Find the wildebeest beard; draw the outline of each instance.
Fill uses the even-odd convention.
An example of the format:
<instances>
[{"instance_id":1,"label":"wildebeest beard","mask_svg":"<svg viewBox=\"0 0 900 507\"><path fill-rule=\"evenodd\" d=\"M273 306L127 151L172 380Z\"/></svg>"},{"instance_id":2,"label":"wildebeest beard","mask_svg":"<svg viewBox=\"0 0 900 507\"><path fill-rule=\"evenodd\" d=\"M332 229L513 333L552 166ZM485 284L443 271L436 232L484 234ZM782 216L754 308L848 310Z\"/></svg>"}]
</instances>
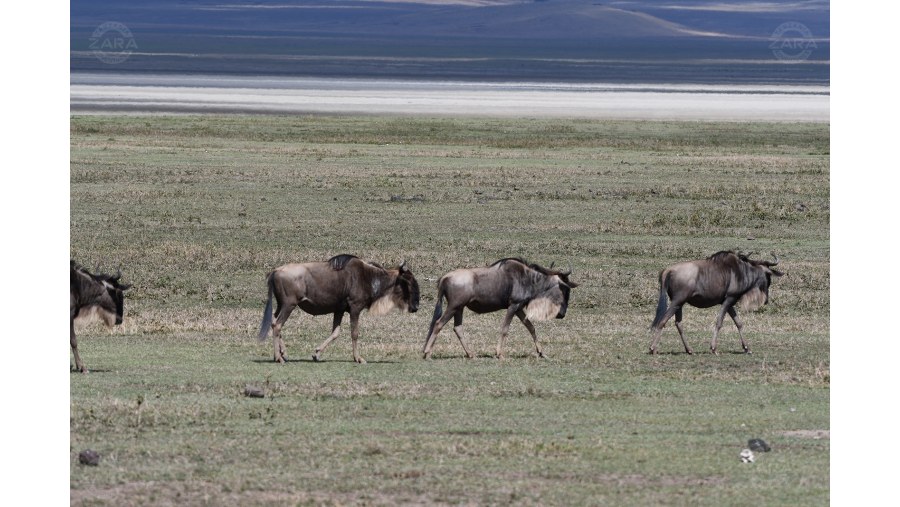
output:
<instances>
[{"instance_id":1,"label":"wildebeest beard","mask_svg":"<svg viewBox=\"0 0 900 507\"><path fill-rule=\"evenodd\" d=\"M80 326L99 320L107 327L111 328L116 324L119 318L116 314L108 309L98 306L91 306L78 312L74 322Z\"/></svg>"},{"instance_id":2,"label":"wildebeest beard","mask_svg":"<svg viewBox=\"0 0 900 507\"><path fill-rule=\"evenodd\" d=\"M766 294L758 287L754 287L744 294L737 303L737 306L743 311L754 311L766 304L767 298Z\"/></svg>"},{"instance_id":3,"label":"wildebeest beard","mask_svg":"<svg viewBox=\"0 0 900 507\"><path fill-rule=\"evenodd\" d=\"M547 297L539 297L532 300L527 306L525 312L528 319L532 321L541 321L553 319L553 318L558 316L562 305L553 302Z\"/></svg>"}]
</instances>

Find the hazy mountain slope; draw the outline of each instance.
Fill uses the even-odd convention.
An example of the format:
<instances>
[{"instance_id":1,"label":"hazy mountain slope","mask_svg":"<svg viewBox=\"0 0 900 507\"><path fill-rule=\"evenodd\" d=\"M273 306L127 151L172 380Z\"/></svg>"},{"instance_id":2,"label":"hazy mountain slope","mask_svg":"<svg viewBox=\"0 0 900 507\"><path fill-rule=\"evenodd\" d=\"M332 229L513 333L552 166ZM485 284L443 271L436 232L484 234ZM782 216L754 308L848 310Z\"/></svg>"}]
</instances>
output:
<instances>
[{"instance_id":1,"label":"hazy mountain slope","mask_svg":"<svg viewBox=\"0 0 900 507\"><path fill-rule=\"evenodd\" d=\"M758 2L640 1L598 2L578 0L557 0L514 2L395 2L344 0L285 0L277 2L151 0L139 3L124 3L107 0L76 0L71 3L72 28L92 29L104 21L121 21L133 29L142 27L168 30L219 31L238 34L310 33L356 36L365 34L394 37L415 36L456 36L498 38L589 38L681 37L713 34L735 36L767 36L783 21L800 21L827 37L828 13L827 5L805 2L778 4L762 4Z\"/></svg>"},{"instance_id":2,"label":"hazy mountain slope","mask_svg":"<svg viewBox=\"0 0 900 507\"><path fill-rule=\"evenodd\" d=\"M557 1L510 5L470 8L454 7L435 11L430 10L401 17L390 26L412 34L456 35L487 37L538 38L544 39L561 38L591 38L674 37L698 34L692 29L648 14L588 3L569 1ZM362 29L380 33L382 26L371 25Z\"/></svg>"},{"instance_id":3,"label":"hazy mountain slope","mask_svg":"<svg viewBox=\"0 0 900 507\"><path fill-rule=\"evenodd\" d=\"M476 0L387 2L375 0L145 0L139 3L108 0L73 0L70 5L70 68L74 71L180 73L205 73L444 79L634 82L775 83L821 84L829 82L828 3L816 0L790 2L674 0L557 0L535 1ZM808 25L816 37L815 51L803 62L786 63L776 59L770 46L770 35L786 20ZM112 66L99 59L91 47L94 31L110 20L129 27L137 50L121 63Z\"/></svg>"}]
</instances>

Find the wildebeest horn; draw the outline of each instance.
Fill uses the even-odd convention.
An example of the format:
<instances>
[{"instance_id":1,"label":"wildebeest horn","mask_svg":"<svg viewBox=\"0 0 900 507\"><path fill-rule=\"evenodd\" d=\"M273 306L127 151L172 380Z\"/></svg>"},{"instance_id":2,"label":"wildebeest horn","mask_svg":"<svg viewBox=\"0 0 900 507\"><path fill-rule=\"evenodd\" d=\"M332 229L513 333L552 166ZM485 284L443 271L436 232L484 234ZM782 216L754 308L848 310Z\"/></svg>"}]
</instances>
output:
<instances>
[{"instance_id":1,"label":"wildebeest horn","mask_svg":"<svg viewBox=\"0 0 900 507\"><path fill-rule=\"evenodd\" d=\"M563 276L569 276L572 272L572 268L571 263L569 263L567 271L559 273Z\"/></svg>"},{"instance_id":2,"label":"wildebeest horn","mask_svg":"<svg viewBox=\"0 0 900 507\"><path fill-rule=\"evenodd\" d=\"M774 261L770 262L767 262L767 265L770 266L777 266L779 262L779 260L777 256L774 252L771 252L772 257L773 255Z\"/></svg>"}]
</instances>

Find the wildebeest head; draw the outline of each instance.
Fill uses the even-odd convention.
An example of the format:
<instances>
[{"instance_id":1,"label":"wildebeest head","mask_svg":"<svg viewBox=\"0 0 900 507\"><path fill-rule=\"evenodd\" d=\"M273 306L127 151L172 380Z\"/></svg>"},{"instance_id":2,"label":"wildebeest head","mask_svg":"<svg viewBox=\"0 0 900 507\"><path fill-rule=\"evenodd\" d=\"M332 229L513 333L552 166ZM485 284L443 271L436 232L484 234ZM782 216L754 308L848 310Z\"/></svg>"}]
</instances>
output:
<instances>
[{"instance_id":1,"label":"wildebeest head","mask_svg":"<svg viewBox=\"0 0 900 507\"><path fill-rule=\"evenodd\" d=\"M377 315L383 315L396 308L402 311L406 310L412 313L418 311L419 301L419 286L411 271L407 268L404 260L397 268L386 270L376 263L368 262L369 265L377 267L390 276L393 282L389 289L375 300L368 309L369 313ZM379 290L373 284L373 290Z\"/></svg>"},{"instance_id":2,"label":"wildebeest head","mask_svg":"<svg viewBox=\"0 0 900 507\"><path fill-rule=\"evenodd\" d=\"M740 260L745 262L751 266L751 271L747 277L749 279L751 287L739 300L739 305L743 308L749 310L754 310L769 303L769 288L771 285L773 276L780 277L783 273L772 268L779 263L777 256L773 253L773 261L758 260L750 259L750 254L740 254L739 252L738 256Z\"/></svg>"},{"instance_id":3,"label":"wildebeest head","mask_svg":"<svg viewBox=\"0 0 900 507\"><path fill-rule=\"evenodd\" d=\"M107 326L122 324L124 311L124 291L132 286L120 283L121 273L118 269L116 275L100 274L94 274L78 264L73 260L71 264L71 279L73 302L73 312L79 319L90 320L91 316L99 317Z\"/></svg>"},{"instance_id":4,"label":"wildebeest head","mask_svg":"<svg viewBox=\"0 0 900 507\"><path fill-rule=\"evenodd\" d=\"M420 295L419 286L417 281L410 270L406 267L406 263L404 260L397 269L399 273L393 292L395 303L401 309L406 308L410 313L414 313L418 310Z\"/></svg>"},{"instance_id":5,"label":"wildebeest head","mask_svg":"<svg viewBox=\"0 0 900 507\"><path fill-rule=\"evenodd\" d=\"M117 270L116 276L103 274L93 275L94 279L102 284L106 292L106 294L113 303L115 310L115 324L118 325L123 322L124 310L124 291L130 288L131 284L120 284L121 272Z\"/></svg>"},{"instance_id":6,"label":"wildebeest head","mask_svg":"<svg viewBox=\"0 0 900 507\"><path fill-rule=\"evenodd\" d=\"M526 310L529 320L544 320L554 317L560 319L565 317L569 301L571 289L579 285L569 280L571 269L564 271L556 270L551 267L545 268L537 264L529 264L530 267L546 276L546 283L540 285L539 292L528 305Z\"/></svg>"}]
</instances>

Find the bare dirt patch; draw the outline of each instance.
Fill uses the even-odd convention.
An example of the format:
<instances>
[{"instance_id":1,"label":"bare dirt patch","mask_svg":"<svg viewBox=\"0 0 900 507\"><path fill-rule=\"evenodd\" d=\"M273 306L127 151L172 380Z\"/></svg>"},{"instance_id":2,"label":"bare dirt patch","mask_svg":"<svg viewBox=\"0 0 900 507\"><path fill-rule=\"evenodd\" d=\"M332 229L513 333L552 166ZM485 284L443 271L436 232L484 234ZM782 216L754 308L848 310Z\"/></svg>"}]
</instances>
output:
<instances>
[{"instance_id":1,"label":"bare dirt patch","mask_svg":"<svg viewBox=\"0 0 900 507\"><path fill-rule=\"evenodd\" d=\"M789 437L803 438L814 439L830 439L830 430L792 430L790 431L786 431L780 432L781 435Z\"/></svg>"}]
</instances>

